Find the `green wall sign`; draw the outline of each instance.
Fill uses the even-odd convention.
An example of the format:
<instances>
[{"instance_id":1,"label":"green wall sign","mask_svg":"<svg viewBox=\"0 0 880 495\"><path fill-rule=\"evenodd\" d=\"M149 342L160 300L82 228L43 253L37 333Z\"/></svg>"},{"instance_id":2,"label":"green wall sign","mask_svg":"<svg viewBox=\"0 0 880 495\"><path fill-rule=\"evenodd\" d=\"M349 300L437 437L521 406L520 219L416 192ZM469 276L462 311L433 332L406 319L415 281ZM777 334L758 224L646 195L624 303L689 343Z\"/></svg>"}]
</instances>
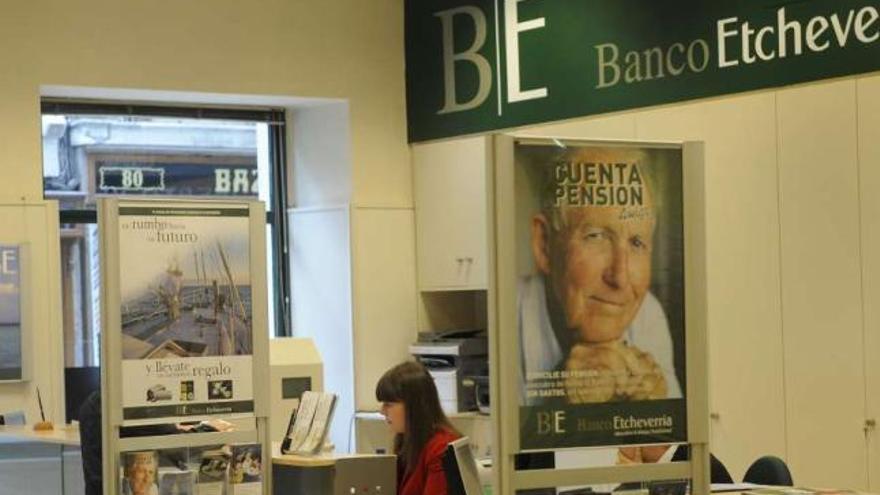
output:
<instances>
[{"instance_id":1,"label":"green wall sign","mask_svg":"<svg viewBox=\"0 0 880 495\"><path fill-rule=\"evenodd\" d=\"M408 131L411 142L454 136L792 84L880 70L880 0L687 0L665 1L639 0L407 0L405 16Z\"/></svg>"}]
</instances>

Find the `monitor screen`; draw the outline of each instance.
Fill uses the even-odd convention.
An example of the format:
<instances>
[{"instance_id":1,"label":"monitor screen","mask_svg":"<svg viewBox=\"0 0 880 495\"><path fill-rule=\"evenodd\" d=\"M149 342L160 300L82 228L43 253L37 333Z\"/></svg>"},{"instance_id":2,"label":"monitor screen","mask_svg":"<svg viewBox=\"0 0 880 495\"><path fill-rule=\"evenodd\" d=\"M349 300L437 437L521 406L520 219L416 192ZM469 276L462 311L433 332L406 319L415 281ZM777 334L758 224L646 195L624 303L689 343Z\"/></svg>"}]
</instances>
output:
<instances>
[{"instance_id":1,"label":"monitor screen","mask_svg":"<svg viewBox=\"0 0 880 495\"><path fill-rule=\"evenodd\" d=\"M305 391L312 391L312 381L311 377L282 377L281 382L281 395L282 399L300 399Z\"/></svg>"},{"instance_id":2,"label":"monitor screen","mask_svg":"<svg viewBox=\"0 0 880 495\"><path fill-rule=\"evenodd\" d=\"M479 478L476 461L473 454L468 437L463 437L450 443L445 454L443 463L447 481L449 495L482 495L482 487Z\"/></svg>"}]
</instances>

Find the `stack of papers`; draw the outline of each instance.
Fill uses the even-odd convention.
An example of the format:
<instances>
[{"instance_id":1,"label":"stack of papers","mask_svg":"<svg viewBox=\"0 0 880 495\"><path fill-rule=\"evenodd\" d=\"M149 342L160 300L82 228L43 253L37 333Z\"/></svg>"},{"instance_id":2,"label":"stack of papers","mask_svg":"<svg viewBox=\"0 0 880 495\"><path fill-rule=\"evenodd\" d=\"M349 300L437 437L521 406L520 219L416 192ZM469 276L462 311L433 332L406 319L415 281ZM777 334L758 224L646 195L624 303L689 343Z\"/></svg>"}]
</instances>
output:
<instances>
[{"instance_id":1,"label":"stack of papers","mask_svg":"<svg viewBox=\"0 0 880 495\"><path fill-rule=\"evenodd\" d=\"M294 412L289 425L286 437L282 443L282 454L297 454L308 455L320 452L323 446L331 423L336 401L336 394L308 391L303 394L298 407Z\"/></svg>"}]
</instances>

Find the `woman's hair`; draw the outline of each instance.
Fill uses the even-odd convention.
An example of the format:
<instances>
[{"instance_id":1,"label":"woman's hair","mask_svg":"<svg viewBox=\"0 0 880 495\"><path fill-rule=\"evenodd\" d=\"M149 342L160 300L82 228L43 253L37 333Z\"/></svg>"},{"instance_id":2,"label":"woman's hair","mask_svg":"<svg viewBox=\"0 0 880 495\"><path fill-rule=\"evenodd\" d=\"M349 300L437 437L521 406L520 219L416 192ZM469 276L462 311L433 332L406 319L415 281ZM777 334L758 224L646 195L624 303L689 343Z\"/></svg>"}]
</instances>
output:
<instances>
[{"instance_id":1,"label":"woman's hair","mask_svg":"<svg viewBox=\"0 0 880 495\"><path fill-rule=\"evenodd\" d=\"M442 409L434 380L422 364L412 361L408 361L391 368L379 380L376 387L376 399L380 402L403 402L405 411L405 430L403 434L396 434L394 441L394 452L404 460L407 470L417 464L420 453L437 430L444 429L455 431Z\"/></svg>"}]
</instances>

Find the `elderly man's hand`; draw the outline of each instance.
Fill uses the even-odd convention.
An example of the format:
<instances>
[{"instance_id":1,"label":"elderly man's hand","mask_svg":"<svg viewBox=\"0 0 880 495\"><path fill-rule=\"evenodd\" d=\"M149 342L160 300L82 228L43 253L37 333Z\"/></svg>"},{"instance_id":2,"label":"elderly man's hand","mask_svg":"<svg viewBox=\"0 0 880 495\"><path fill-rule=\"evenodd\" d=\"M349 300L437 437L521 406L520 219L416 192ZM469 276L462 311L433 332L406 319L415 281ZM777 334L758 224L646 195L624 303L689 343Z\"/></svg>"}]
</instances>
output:
<instances>
[{"instance_id":1,"label":"elderly man's hand","mask_svg":"<svg viewBox=\"0 0 880 495\"><path fill-rule=\"evenodd\" d=\"M568 401L575 404L629 400L644 400L665 398L667 394L666 382L661 370L651 355L620 341L598 344L578 344L573 347L565 364L567 375L564 382Z\"/></svg>"},{"instance_id":2,"label":"elderly man's hand","mask_svg":"<svg viewBox=\"0 0 880 495\"><path fill-rule=\"evenodd\" d=\"M617 464L621 465L647 463L657 463L672 445L663 444L661 445L653 445L638 447L622 447L618 449L617 460Z\"/></svg>"},{"instance_id":3,"label":"elderly man's hand","mask_svg":"<svg viewBox=\"0 0 880 495\"><path fill-rule=\"evenodd\" d=\"M625 361L619 352L615 349L613 344L578 344L573 347L565 364L565 369L567 376L564 382L568 401L575 404L586 403L607 402L613 400L618 389L623 385L622 376L625 372Z\"/></svg>"}]
</instances>

